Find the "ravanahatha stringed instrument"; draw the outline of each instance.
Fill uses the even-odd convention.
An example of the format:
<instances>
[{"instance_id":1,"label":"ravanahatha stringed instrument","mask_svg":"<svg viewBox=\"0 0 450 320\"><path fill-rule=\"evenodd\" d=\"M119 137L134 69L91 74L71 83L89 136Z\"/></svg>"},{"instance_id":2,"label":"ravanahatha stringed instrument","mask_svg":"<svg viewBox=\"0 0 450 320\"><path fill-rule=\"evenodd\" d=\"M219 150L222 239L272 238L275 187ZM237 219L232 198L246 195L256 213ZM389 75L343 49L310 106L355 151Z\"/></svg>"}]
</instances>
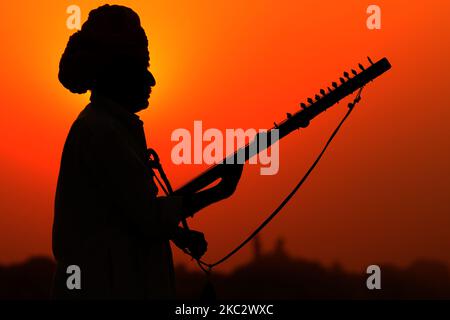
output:
<instances>
[{"instance_id":1,"label":"ravanahatha stringed instrument","mask_svg":"<svg viewBox=\"0 0 450 320\"><path fill-rule=\"evenodd\" d=\"M310 121L320 114L346 97L375 79L390 69L391 65L385 57L374 64L369 57L370 66L366 69L362 64L359 64L360 73L353 69L350 73L344 72L343 77L339 78L339 83L334 82L326 90L322 89L319 94L315 95L314 99L310 98L307 99L308 104L300 103L301 110L293 114L288 114L286 119L266 132L265 143L260 144L258 140L260 135L257 135L253 141L223 159L222 163L236 163L244 157L246 161L259 152L269 147L272 143L277 142L271 139L271 133L274 129L278 129L278 141L297 129L304 128L309 125ZM207 170L192 180L175 191L174 194L179 195L186 195L195 193L206 188L222 177L224 165L216 164L207 169Z\"/></svg>"}]
</instances>

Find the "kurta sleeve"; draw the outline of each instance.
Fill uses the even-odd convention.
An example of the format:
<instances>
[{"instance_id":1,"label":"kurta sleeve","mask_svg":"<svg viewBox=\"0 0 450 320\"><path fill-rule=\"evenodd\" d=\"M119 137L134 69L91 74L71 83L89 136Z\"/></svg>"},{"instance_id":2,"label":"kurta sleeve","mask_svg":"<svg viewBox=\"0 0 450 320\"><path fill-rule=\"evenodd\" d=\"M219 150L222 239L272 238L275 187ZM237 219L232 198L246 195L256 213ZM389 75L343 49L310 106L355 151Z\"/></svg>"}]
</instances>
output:
<instances>
[{"instance_id":1,"label":"kurta sleeve","mask_svg":"<svg viewBox=\"0 0 450 320\"><path fill-rule=\"evenodd\" d=\"M108 202L112 206L120 221L127 225L139 235L145 238L167 240L172 238L181 219L182 197L156 197L156 187L154 183L151 170L142 158L121 131L110 128L103 130L88 130L87 143L88 148L84 151L86 164L104 192Z\"/></svg>"}]
</instances>

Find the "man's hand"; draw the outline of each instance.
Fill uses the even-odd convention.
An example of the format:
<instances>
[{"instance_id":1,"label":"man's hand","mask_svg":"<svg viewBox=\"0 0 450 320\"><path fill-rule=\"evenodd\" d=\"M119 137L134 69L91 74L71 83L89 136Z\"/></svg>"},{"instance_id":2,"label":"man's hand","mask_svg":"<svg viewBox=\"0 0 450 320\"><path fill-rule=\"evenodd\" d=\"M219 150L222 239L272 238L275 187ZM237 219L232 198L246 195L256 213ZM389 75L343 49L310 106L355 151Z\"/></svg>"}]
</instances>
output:
<instances>
[{"instance_id":1,"label":"man's hand","mask_svg":"<svg viewBox=\"0 0 450 320\"><path fill-rule=\"evenodd\" d=\"M221 168L220 175L217 179L221 180L215 185L192 194L183 195L183 209L181 214L181 218L191 217L200 210L211 204L230 197L235 191L243 171L243 164L220 164Z\"/></svg>"},{"instance_id":2,"label":"man's hand","mask_svg":"<svg viewBox=\"0 0 450 320\"><path fill-rule=\"evenodd\" d=\"M208 245L203 233L198 231L192 230L187 230L183 228L179 227L173 239L172 240L176 246L183 250L187 250L194 259L199 259L206 253Z\"/></svg>"}]
</instances>

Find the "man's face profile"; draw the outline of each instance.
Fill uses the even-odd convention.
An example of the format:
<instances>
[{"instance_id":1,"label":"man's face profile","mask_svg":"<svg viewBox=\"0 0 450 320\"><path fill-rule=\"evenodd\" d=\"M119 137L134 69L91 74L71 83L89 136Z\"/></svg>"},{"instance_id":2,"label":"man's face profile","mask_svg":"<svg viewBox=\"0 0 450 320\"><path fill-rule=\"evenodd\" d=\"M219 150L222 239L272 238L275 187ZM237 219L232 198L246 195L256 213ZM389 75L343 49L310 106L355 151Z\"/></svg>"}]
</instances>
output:
<instances>
[{"instance_id":1,"label":"man's face profile","mask_svg":"<svg viewBox=\"0 0 450 320\"><path fill-rule=\"evenodd\" d=\"M125 60L115 65L115 67L111 70L107 70L98 83L98 92L114 100L133 113L146 109L149 105L149 100L152 88L156 83L155 79L150 71L148 70L147 63L140 63L129 57L129 60Z\"/></svg>"}]
</instances>

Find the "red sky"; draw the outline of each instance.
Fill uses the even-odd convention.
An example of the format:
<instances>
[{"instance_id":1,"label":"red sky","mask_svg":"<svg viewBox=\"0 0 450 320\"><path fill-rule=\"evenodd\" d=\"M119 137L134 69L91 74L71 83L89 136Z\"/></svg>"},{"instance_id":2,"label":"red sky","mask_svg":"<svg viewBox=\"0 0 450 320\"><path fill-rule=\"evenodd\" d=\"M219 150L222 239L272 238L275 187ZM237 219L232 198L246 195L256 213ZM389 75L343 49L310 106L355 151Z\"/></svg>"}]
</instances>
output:
<instances>
[{"instance_id":1,"label":"red sky","mask_svg":"<svg viewBox=\"0 0 450 320\"><path fill-rule=\"evenodd\" d=\"M447 1L375 1L382 9L382 30L371 31L366 28L366 8L372 1L294 1L179 1L170 3L151 1L121 1L138 12L150 40L151 69L157 80L148 110L139 113L145 124L148 143L159 151L169 176L178 187L205 168L193 165L177 166L170 163L171 133L176 128L192 128L193 120L203 120L204 128L268 128L285 117L285 112L296 112L298 103L315 94L370 55L375 60L387 55L394 68L366 88L361 102L309 180L281 214L263 233L263 245L270 247L279 235L285 238L287 248L292 254L327 263L338 261L348 268L362 270L369 264L392 263L403 265L421 257L450 261L449 141L450 99L446 91L450 76L448 12L450 5ZM105 2L99 1L44 1L5 2L0 3L1 71L0 174L0 263L16 262L37 254L50 254L53 199L62 147L70 125L88 101L88 96L73 95L58 83L57 74L59 58L71 33L65 26L67 5L79 4L84 22L88 11ZM340 104L314 121L310 127L283 140L280 146L280 172L274 176L260 176L258 166L247 166L235 197L201 212L191 224L205 232L211 246L206 260L216 260L237 244L277 205L303 174L345 112L344 104ZM245 250L222 268L228 269L248 259L249 249ZM176 252L176 262L189 261Z\"/></svg>"}]
</instances>

